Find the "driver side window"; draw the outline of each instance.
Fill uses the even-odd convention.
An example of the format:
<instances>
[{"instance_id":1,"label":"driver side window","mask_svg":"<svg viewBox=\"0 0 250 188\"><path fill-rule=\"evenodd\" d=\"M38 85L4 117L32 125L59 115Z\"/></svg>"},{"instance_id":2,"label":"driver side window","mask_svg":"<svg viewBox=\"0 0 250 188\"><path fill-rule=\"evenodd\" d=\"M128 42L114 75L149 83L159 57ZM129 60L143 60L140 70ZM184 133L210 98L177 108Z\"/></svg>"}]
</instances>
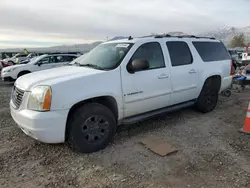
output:
<instances>
[{"instance_id":1,"label":"driver side window","mask_svg":"<svg viewBox=\"0 0 250 188\"><path fill-rule=\"evenodd\" d=\"M162 50L161 45L157 42L148 42L150 43L146 43L140 46L133 55L130 61L131 62L134 60L144 60L148 61L149 65L149 69L148 70L152 69L161 68L165 67L165 64Z\"/></svg>"},{"instance_id":2,"label":"driver side window","mask_svg":"<svg viewBox=\"0 0 250 188\"><path fill-rule=\"evenodd\" d=\"M46 57L42 59L39 61L39 64L48 64L50 62L50 58L48 57Z\"/></svg>"}]
</instances>

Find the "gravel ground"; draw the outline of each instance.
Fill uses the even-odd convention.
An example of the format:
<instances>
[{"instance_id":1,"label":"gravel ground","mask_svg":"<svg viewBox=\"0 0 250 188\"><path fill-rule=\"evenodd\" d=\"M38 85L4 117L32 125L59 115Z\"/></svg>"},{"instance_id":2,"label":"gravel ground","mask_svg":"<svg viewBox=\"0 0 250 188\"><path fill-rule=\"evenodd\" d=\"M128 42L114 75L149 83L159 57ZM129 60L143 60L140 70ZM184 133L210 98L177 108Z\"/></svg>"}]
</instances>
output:
<instances>
[{"instance_id":1,"label":"gravel ground","mask_svg":"<svg viewBox=\"0 0 250 188\"><path fill-rule=\"evenodd\" d=\"M27 188L70 187L150 187L154 188L163 187L200 187L218 187L222 188L239 187L250 187L250 146L250 135L245 135L237 131L242 127L246 112L250 90L248 89L241 93L233 93L230 98L221 97L218 106L213 112L206 114L202 114L191 109L185 109L178 112L130 126L124 126L119 129L113 143L103 150L92 154L81 154L73 152L64 144L52 145L40 143L27 136L19 129L11 118L8 105L9 99L9 94L12 86L4 84L0 82L0 187L6 188L23 187ZM161 157L151 152L138 142L141 140L150 136L155 136L163 139L180 150L178 152L166 157Z\"/></svg>"}]
</instances>

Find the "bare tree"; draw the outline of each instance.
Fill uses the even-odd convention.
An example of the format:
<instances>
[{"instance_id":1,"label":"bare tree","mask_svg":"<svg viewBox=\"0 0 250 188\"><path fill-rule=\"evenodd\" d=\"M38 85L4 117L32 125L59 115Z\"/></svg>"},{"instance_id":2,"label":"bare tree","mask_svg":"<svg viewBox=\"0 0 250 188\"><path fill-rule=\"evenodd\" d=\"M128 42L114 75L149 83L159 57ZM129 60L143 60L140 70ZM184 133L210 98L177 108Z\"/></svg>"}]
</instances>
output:
<instances>
[{"instance_id":1,"label":"bare tree","mask_svg":"<svg viewBox=\"0 0 250 188\"><path fill-rule=\"evenodd\" d=\"M230 47L234 48L235 47L242 47L246 46L245 43L245 37L243 33L240 34L235 36L234 36L230 43Z\"/></svg>"}]
</instances>

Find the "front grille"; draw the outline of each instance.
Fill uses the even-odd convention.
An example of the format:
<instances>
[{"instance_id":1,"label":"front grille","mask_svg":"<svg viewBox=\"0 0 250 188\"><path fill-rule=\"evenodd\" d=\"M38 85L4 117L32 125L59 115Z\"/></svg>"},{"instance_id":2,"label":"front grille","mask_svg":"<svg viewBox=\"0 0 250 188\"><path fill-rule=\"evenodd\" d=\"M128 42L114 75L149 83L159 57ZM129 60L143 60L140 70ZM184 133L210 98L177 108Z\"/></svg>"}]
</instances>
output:
<instances>
[{"instance_id":1,"label":"front grille","mask_svg":"<svg viewBox=\"0 0 250 188\"><path fill-rule=\"evenodd\" d=\"M14 104L17 110L19 108L22 102L23 97L24 93L24 91L20 89L15 86L14 86L12 94L12 101Z\"/></svg>"}]
</instances>

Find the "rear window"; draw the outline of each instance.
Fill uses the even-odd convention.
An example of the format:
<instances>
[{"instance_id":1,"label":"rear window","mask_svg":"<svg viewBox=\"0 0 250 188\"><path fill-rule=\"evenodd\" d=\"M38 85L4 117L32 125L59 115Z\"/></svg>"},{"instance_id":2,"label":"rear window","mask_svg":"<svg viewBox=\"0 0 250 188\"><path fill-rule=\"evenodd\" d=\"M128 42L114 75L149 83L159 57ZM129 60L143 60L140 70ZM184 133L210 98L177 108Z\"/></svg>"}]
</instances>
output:
<instances>
[{"instance_id":1,"label":"rear window","mask_svg":"<svg viewBox=\"0 0 250 188\"><path fill-rule=\"evenodd\" d=\"M230 58L230 57L227 50L223 44L218 42L193 42L193 44L198 52L203 61L206 62L216 61L229 60Z\"/></svg>"}]
</instances>

